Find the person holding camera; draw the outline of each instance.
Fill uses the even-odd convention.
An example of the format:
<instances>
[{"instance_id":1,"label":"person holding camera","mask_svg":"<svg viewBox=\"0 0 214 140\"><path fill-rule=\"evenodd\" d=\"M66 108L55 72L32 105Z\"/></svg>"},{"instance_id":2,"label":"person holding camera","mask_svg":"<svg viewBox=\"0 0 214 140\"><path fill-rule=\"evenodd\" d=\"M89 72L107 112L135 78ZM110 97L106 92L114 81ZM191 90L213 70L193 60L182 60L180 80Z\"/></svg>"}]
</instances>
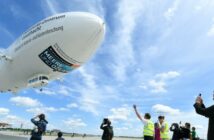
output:
<instances>
[{"instance_id":1,"label":"person holding camera","mask_svg":"<svg viewBox=\"0 0 214 140\"><path fill-rule=\"evenodd\" d=\"M209 107L205 107L204 103L203 102L203 98L202 100L201 93L196 99L194 106L196 113L197 113L208 118L209 118L208 130L207 139L208 140L214 140L214 132L213 134L214 130L214 105L213 105ZM214 93L213 95L213 100L214 98Z\"/></svg>"},{"instance_id":2,"label":"person holding camera","mask_svg":"<svg viewBox=\"0 0 214 140\"><path fill-rule=\"evenodd\" d=\"M43 114L39 114L41 115L38 115L35 117L31 119L31 122L37 127L32 131L30 140L42 140L42 134L45 133L46 129L46 126L48 123L45 118L45 115ZM38 119L40 120L37 120Z\"/></svg>"},{"instance_id":3,"label":"person holding camera","mask_svg":"<svg viewBox=\"0 0 214 140\"><path fill-rule=\"evenodd\" d=\"M112 140L112 139L114 135L113 131L113 127L111 126L111 122L108 118L104 118L102 123L100 127L100 129L104 130L103 131L102 138L102 140Z\"/></svg>"},{"instance_id":4,"label":"person holding camera","mask_svg":"<svg viewBox=\"0 0 214 140\"><path fill-rule=\"evenodd\" d=\"M179 127L178 123L173 123L170 128L170 132L171 130L173 132L172 139L173 140L180 140L181 136L181 131Z\"/></svg>"},{"instance_id":5,"label":"person holding camera","mask_svg":"<svg viewBox=\"0 0 214 140\"><path fill-rule=\"evenodd\" d=\"M191 130L190 132L191 124L187 122L186 121L185 126L180 126L181 133L182 139L183 140L191 140L192 139L191 136Z\"/></svg>"},{"instance_id":6,"label":"person holding camera","mask_svg":"<svg viewBox=\"0 0 214 140\"><path fill-rule=\"evenodd\" d=\"M149 113L145 113L144 118L142 118L140 114L139 114L137 110L137 106L135 105L133 105L134 110L136 114L139 119L140 120L141 120L144 125L144 129L143 132L144 136L144 140L153 140L154 138L154 124L151 120L151 115Z\"/></svg>"}]
</instances>

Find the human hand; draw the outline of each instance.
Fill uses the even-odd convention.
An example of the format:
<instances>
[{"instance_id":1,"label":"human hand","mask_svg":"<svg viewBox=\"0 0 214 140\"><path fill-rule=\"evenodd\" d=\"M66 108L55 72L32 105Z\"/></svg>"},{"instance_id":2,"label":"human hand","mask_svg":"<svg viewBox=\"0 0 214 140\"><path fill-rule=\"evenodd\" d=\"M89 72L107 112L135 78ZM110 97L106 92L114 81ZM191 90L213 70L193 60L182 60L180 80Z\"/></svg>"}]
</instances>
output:
<instances>
[{"instance_id":1,"label":"human hand","mask_svg":"<svg viewBox=\"0 0 214 140\"><path fill-rule=\"evenodd\" d=\"M134 104L133 107L135 109L138 107Z\"/></svg>"},{"instance_id":2,"label":"human hand","mask_svg":"<svg viewBox=\"0 0 214 140\"><path fill-rule=\"evenodd\" d=\"M203 102L203 100L201 96L199 96L197 97L195 102L198 104L202 104Z\"/></svg>"}]
</instances>

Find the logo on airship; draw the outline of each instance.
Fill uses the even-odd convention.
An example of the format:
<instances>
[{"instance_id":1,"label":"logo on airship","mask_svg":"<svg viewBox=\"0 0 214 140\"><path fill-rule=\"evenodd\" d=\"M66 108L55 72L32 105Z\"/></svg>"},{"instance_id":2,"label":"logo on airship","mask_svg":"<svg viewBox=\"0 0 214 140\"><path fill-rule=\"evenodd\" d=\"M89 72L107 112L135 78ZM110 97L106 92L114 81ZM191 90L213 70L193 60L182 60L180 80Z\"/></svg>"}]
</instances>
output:
<instances>
[{"instance_id":1,"label":"logo on airship","mask_svg":"<svg viewBox=\"0 0 214 140\"><path fill-rule=\"evenodd\" d=\"M40 54L39 53L39 58L47 65L51 68L54 70L52 71L57 71L59 72L66 73L71 71L80 66L79 64L73 64L69 62L64 59L54 50L52 46L49 47Z\"/></svg>"}]
</instances>

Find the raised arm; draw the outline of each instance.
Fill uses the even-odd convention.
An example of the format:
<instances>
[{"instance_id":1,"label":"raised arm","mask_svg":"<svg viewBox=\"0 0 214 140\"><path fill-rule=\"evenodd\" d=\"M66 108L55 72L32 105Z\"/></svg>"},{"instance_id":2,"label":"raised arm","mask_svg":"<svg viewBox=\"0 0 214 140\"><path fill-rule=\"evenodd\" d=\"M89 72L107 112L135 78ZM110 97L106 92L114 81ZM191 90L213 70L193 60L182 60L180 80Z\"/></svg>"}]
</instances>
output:
<instances>
[{"instance_id":1,"label":"raised arm","mask_svg":"<svg viewBox=\"0 0 214 140\"><path fill-rule=\"evenodd\" d=\"M206 107L202 104L195 103L194 106L197 113L204 116L209 118L214 117L214 105L207 108L204 108Z\"/></svg>"},{"instance_id":2,"label":"raised arm","mask_svg":"<svg viewBox=\"0 0 214 140\"><path fill-rule=\"evenodd\" d=\"M136 105L133 105L133 107L137 117L142 121L143 121L143 120L140 114L138 113Z\"/></svg>"},{"instance_id":3,"label":"raised arm","mask_svg":"<svg viewBox=\"0 0 214 140\"><path fill-rule=\"evenodd\" d=\"M209 118L214 117L214 105L207 108L205 106L203 103L203 101L201 97L199 95L196 99L196 101L194 105L196 112L199 114Z\"/></svg>"}]
</instances>

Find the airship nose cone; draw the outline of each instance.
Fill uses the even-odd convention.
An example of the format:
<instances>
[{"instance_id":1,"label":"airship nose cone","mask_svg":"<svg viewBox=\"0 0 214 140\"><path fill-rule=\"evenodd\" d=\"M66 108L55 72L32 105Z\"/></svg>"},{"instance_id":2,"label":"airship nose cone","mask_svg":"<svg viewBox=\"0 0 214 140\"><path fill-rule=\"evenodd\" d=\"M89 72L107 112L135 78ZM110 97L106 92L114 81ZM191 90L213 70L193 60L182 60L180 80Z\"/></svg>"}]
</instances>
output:
<instances>
[{"instance_id":1,"label":"airship nose cone","mask_svg":"<svg viewBox=\"0 0 214 140\"><path fill-rule=\"evenodd\" d=\"M64 50L67 54L69 56L73 59L81 63L83 63L87 61L100 45L104 37L105 31L105 24L103 20L97 16L92 14L79 12L77 13L68 15L68 18L65 19L68 20L64 23L66 23L64 27L64 37L66 38L64 44L69 44L68 46L64 47Z\"/></svg>"}]
</instances>

